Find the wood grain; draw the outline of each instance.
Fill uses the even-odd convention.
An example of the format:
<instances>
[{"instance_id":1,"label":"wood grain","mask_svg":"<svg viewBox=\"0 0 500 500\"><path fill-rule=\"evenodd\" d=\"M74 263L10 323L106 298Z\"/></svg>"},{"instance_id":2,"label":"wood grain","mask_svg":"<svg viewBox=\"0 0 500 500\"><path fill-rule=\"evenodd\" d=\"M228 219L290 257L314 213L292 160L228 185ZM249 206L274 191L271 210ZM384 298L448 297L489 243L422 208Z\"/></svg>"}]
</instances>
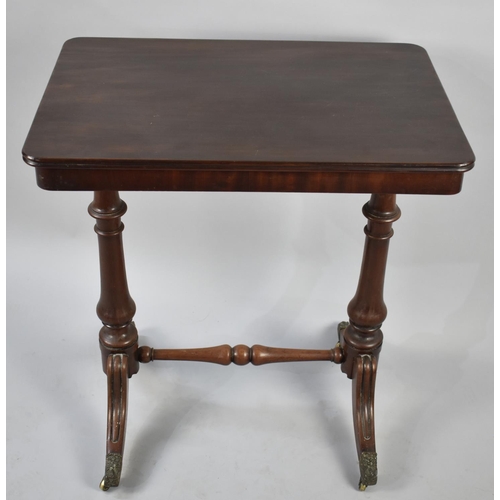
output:
<instances>
[{"instance_id":1,"label":"wood grain","mask_svg":"<svg viewBox=\"0 0 500 500\"><path fill-rule=\"evenodd\" d=\"M39 185L47 189L133 189L135 179L141 190L207 190L349 192L458 192L463 172L473 167L475 158L424 48L409 44L363 43L76 38L65 43L24 146L22 155L27 163L36 167ZM433 188L434 174L451 173L453 189L444 189L441 181ZM387 174L400 173L398 182L386 186ZM426 179L413 186L413 174ZM364 186L360 188L362 175L369 173Z\"/></svg>"},{"instance_id":2,"label":"wood grain","mask_svg":"<svg viewBox=\"0 0 500 500\"><path fill-rule=\"evenodd\" d=\"M206 362L224 365L228 365L232 363L239 365L245 365L251 363L257 366L272 363L314 361L329 361L339 364L343 361L343 354L340 346L330 349L321 350L280 348L257 345L250 347L240 344L234 347L226 344L220 346L186 349L156 349L146 346L140 346L138 353L139 362L146 363L156 360L173 361L187 361Z\"/></svg>"}]
</instances>

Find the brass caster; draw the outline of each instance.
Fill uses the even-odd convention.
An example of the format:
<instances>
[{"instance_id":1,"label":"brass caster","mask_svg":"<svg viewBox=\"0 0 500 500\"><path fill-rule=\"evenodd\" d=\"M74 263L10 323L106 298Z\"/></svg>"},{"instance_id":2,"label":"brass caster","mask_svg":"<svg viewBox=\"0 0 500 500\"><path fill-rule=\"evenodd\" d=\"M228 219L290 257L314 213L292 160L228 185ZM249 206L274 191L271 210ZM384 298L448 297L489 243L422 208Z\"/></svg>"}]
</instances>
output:
<instances>
[{"instance_id":1,"label":"brass caster","mask_svg":"<svg viewBox=\"0 0 500 500\"><path fill-rule=\"evenodd\" d=\"M100 483L100 485L99 486L102 491L107 491L109 490L109 486L106 486L105 480L105 476Z\"/></svg>"},{"instance_id":2,"label":"brass caster","mask_svg":"<svg viewBox=\"0 0 500 500\"><path fill-rule=\"evenodd\" d=\"M360 482L359 485L359 490L361 491L365 491L367 487L368 486Z\"/></svg>"}]
</instances>

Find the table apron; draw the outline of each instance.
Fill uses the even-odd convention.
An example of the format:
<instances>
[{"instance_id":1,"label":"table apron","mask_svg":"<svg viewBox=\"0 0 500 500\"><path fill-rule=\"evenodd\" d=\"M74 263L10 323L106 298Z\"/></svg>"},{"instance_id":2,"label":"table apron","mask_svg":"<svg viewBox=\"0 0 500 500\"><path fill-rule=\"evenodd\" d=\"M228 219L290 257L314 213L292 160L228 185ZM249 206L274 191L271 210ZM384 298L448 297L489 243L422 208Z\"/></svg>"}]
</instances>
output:
<instances>
[{"instance_id":1,"label":"table apron","mask_svg":"<svg viewBox=\"0 0 500 500\"><path fill-rule=\"evenodd\" d=\"M429 194L455 194L461 191L463 171L434 171L414 172L386 171L356 171L352 172L336 171L301 172L279 171L234 171L145 169L133 168L111 169L36 167L36 177L38 186L43 189L50 190L89 191L105 190L122 191L226 191L249 192L358 193Z\"/></svg>"}]
</instances>

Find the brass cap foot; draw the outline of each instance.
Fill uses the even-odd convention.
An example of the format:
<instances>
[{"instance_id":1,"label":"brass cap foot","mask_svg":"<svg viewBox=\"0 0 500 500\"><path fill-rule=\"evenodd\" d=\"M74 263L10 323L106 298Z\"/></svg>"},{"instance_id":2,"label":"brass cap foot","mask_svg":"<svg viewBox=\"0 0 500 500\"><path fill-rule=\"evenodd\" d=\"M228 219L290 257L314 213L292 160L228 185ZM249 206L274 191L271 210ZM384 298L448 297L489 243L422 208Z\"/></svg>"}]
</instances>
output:
<instances>
[{"instance_id":1,"label":"brass cap foot","mask_svg":"<svg viewBox=\"0 0 500 500\"><path fill-rule=\"evenodd\" d=\"M100 484L100 490L107 491L111 487L116 487L119 485L121 473L122 465L122 455L115 453L109 453L106 458L105 474Z\"/></svg>"},{"instance_id":2,"label":"brass cap foot","mask_svg":"<svg viewBox=\"0 0 500 500\"><path fill-rule=\"evenodd\" d=\"M361 491L365 491L367 486L376 484L378 472L377 467L377 452L362 452L360 458L360 463L359 461L361 477L359 484L359 488Z\"/></svg>"}]
</instances>

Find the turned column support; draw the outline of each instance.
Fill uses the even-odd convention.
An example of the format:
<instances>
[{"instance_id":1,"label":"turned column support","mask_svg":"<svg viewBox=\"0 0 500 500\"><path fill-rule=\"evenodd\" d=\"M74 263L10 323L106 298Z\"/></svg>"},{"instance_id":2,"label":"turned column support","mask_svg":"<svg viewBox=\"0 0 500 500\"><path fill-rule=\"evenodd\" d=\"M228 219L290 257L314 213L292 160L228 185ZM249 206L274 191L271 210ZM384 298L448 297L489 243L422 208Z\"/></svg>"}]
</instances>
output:
<instances>
[{"instance_id":1,"label":"turned column support","mask_svg":"<svg viewBox=\"0 0 500 500\"><path fill-rule=\"evenodd\" d=\"M128 365L129 377L138 372L139 366L137 358L138 340L137 330L132 320L136 310L135 304L129 293L126 274L122 237L122 233L124 226L121 220L127 209L125 202L121 200L117 191L95 191L93 202L89 205L89 214L96 220L95 231L98 237L101 286L101 292L97 307L97 314L103 324L99 334L99 338L104 370L107 374L107 364L108 356L112 354L124 354L128 356L129 361Z\"/></svg>"},{"instance_id":2,"label":"turned column support","mask_svg":"<svg viewBox=\"0 0 500 500\"><path fill-rule=\"evenodd\" d=\"M384 284L389 241L393 234L392 223L398 220L400 216L400 211L396 204L396 196L391 194L373 194L369 202L364 205L363 213L368 220L364 230L366 236L364 252L358 284L356 292L347 309L349 322L341 337L341 344L346 358L341 370L353 379L354 373L356 356L364 354L378 356L382 345L383 336L380 328L387 315L387 310L383 297Z\"/></svg>"},{"instance_id":3,"label":"turned column support","mask_svg":"<svg viewBox=\"0 0 500 500\"><path fill-rule=\"evenodd\" d=\"M339 336L344 359L341 369L352 381L353 422L360 470L359 488L364 491L367 486L377 484L377 456L375 442L374 409L375 382L379 355L382 345L383 337L381 326L387 315L387 310L383 297L384 284L389 241L393 234L392 223L399 219L400 211L396 204L396 196L392 194L373 194L368 203L363 206L363 213L368 220L365 230L365 246L357 290L347 309L350 322L339 325Z\"/></svg>"}]
</instances>

